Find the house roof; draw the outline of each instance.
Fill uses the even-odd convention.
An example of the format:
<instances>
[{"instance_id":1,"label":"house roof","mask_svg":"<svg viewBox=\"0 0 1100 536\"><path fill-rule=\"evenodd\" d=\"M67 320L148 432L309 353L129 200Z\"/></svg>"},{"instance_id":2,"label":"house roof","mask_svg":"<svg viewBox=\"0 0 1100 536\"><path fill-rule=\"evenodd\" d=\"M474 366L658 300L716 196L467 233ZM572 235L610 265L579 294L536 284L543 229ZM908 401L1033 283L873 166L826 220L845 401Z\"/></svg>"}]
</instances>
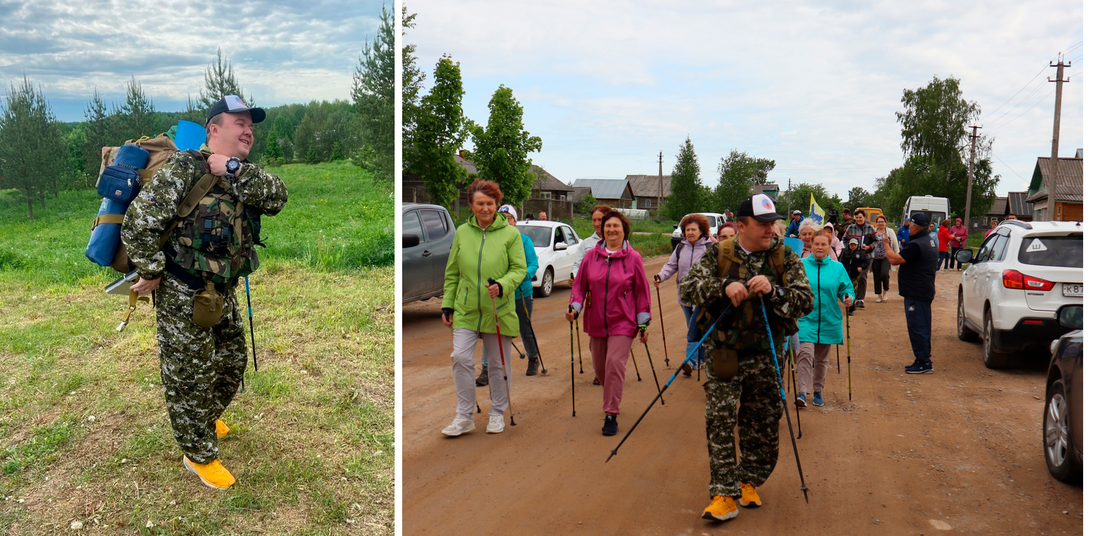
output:
<instances>
[{"instance_id":1,"label":"house roof","mask_svg":"<svg viewBox=\"0 0 1100 536\"><path fill-rule=\"evenodd\" d=\"M1008 192L1008 205L1004 214L1013 213L1020 219L1033 217L1032 203L1026 201L1027 196L1027 192Z\"/></svg>"},{"instance_id":2,"label":"house roof","mask_svg":"<svg viewBox=\"0 0 1100 536\"><path fill-rule=\"evenodd\" d=\"M574 188L579 186L591 188L592 196L597 199L633 199L633 192L627 179L576 179L573 183Z\"/></svg>"},{"instance_id":3,"label":"house roof","mask_svg":"<svg viewBox=\"0 0 1100 536\"><path fill-rule=\"evenodd\" d=\"M778 184L769 182L762 185L752 185L751 189L752 195L758 194L762 194L770 192L775 192L777 195L780 189Z\"/></svg>"},{"instance_id":4,"label":"house roof","mask_svg":"<svg viewBox=\"0 0 1100 536\"><path fill-rule=\"evenodd\" d=\"M630 183L631 189L636 197L668 197L671 193L671 176L643 175L627 175L626 180Z\"/></svg>"},{"instance_id":5,"label":"house roof","mask_svg":"<svg viewBox=\"0 0 1100 536\"><path fill-rule=\"evenodd\" d=\"M582 187L574 186L571 190L571 200L575 201L579 201L583 199L585 195L591 195L592 191L590 187Z\"/></svg>"},{"instance_id":6,"label":"house roof","mask_svg":"<svg viewBox=\"0 0 1100 536\"><path fill-rule=\"evenodd\" d=\"M1059 201L1076 202L1083 202L1083 158L1068 158L1058 157L1058 176L1057 195ZM1032 202L1048 197L1047 182L1049 178L1051 161L1050 157L1038 157L1026 201Z\"/></svg>"},{"instance_id":7,"label":"house roof","mask_svg":"<svg viewBox=\"0 0 1100 536\"><path fill-rule=\"evenodd\" d=\"M568 192L573 189L555 177L540 166L536 165L532 165L528 172L534 173L536 178L532 185L532 191L563 191Z\"/></svg>"},{"instance_id":8,"label":"house roof","mask_svg":"<svg viewBox=\"0 0 1100 536\"><path fill-rule=\"evenodd\" d=\"M987 215L992 216L1002 216L1006 214L1006 208L1008 201L1008 197L997 197L994 202L992 206L987 213Z\"/></svg>"}]
</instances>

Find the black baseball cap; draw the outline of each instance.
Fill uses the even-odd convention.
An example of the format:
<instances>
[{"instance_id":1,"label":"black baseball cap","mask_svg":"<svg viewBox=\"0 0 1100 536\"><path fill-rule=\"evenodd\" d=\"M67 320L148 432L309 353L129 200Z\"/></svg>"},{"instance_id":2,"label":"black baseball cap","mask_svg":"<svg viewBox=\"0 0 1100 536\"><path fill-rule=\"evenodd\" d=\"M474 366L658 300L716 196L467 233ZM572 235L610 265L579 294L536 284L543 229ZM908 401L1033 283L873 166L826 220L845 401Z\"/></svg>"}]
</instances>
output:
<instances>
[{"instance_id":1,"label":"black baseball cap","mask_svg":"<svg viewBox=\"0 0 1100 536\"><path fill-rule=\"evenodd\" d=\"M924 212L916 212L911 215L911 222L916 225L920 227L925 227L929 226L930 222L926 213Z\"/></svg>"},{"instance_id":2,"label":"black baseball cap","mask_svg":"<svg viewBox=\"0 0 1100 536\"><path fill-rule=\"evenodd\" d=\"M257 107L249 107L238 95L227 95L213 104L208 112L205 124L209 124L212 118L221 113L232 113L249 112L252 120L254 124L262 122L266 117L266 113L264 109Z\"/></svg>"},{"instance_id":3,"label":"black baseball cap","mask_svg":"<svg viewBox=\"0 0 1100 536\"><path fill-rule=\"evenodd\" d=\"M751 217L762 222L771 222L783 219L780 215L776 213L774 203L769 196L762 194L755 194L743 200L740 205L736 214L737 218L744 217Z\"/></svg>"}]
</instances>

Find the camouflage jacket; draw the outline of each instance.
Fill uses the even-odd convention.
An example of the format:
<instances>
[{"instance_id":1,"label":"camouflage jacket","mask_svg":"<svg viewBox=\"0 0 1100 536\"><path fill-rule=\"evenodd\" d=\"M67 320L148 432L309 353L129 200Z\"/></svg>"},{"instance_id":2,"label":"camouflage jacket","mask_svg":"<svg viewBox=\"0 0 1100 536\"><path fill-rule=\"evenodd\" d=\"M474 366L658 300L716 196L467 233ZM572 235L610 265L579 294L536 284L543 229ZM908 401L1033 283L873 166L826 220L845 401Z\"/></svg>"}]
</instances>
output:
<instances>
[{"instance_id":1,"label":"camouflage jacket","mask_svg":"<svg viewBox=\"0 0 1100 536\"><path fill-rule=\"evenodd\" d=\"M225 230L239 225L245 211L249 210L268 215L277 214L287 202L287 190L281 179L260 169L252 163L243 162L239 176L230 181L221 176L208 196L219 198L212 206L244 203L244 210L230 209L221 222L215 221L217 214L195 214L201 210L210 210L206 199L172 231L164 248L158 247L161 235L177 216L177 209L196 181L204 175L202 164L185 151L171 157L142 188L138 196L127 210L121 233L128 255L142 278L153 279L161 276L166 268L166 249L176 252L172 260L192 272L207 272L216 281L226 279L240 269L241 262L247 264L245 273L254 269L259 263L251 246L260 239L251 235L252 225L247 225L245 249L234 253L244 261L237 261L234 268L227 254L217 247L197 252L192 248L192 235L205 224L208 229L221 227ZM204 158L210 155L204 145L202 153Z\"/></svg>"},{"instance_id":2,"label":"camouflage jacket","mask_svg":"<svg viewBox=\"0 0 1100 536\"><path fill-rule=\"evenodd\" d=\"M770 259L777 248L784 248L778 235L767 250L748 254L740 247L739 238L735 235L732 250L737 264L732 264L728 274L719 273L719 247L711 247L680 282L680 297L686 303L706 307L699 318L699 328L705 332L731 302L726 295L724 288L727 277L743 282L757 275L765 275L776 289L774 295L764 298L773 336L780 343L784 337L798 330L796 320L812 311L814 297L801 259L789 249L785 249L783 275L787 282L776 281L777 270L771 265ZM719 343L732 350L743 350L747 353L770 352L762 319L760 299L755 292L749 291L749 298L730 311L715 329L712 345ZM739 273L734 270L740 265Z\"/></svg>"}]
</instances>

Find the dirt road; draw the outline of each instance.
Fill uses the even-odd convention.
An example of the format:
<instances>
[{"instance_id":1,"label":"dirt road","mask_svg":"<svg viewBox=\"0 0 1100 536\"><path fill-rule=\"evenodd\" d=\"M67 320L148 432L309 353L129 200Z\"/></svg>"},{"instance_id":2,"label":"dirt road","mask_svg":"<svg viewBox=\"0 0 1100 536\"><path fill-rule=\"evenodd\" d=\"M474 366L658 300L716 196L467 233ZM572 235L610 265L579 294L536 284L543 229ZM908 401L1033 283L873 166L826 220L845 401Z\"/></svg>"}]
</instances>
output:
<instances>
[{"instance_id":1,"label":"dirt road","mask_svg":"<svg viewBox=\"0 0 1100 536\"><path fill-rule=\"evenodd\" d=\"M960 273L940 271L933 308L933 375L905 375L903 367L913 361L900 299L894 291L883 304L871 301L851 319L852 402L848 401L847 358L841 347L842 374L833 365L826 380L825 406L800 410L802 436L797 445L810 499L804 503L786 422L781 425L779 465L759 491L764 505L721 525L699 518L708 502L709 476L701 383L678 378L617 454L608 464L605 459L657 392L643 348L635 346L642 382L628 362L619 436L602 437L601 387L594 386L589 352L585 349L585 374L576 376L576 417L571 417L568 325L563 318L569 289L559 284L551 297L535 300L534 325L549 371L547 376L525 377L526 361L513 358L515 426L498 435L486 435L487 414L476 414L477 431L458 438L446 438L439 433L454 418L455 398L450 364L451 336L439 319L439 299L403 307L403 534L795 534L933 534L953 531L992 534L1080 534L1083 530L1083 489L1051 479L1042 456L1041 424L1047 356L1035 356L1036 365L1023 369L993 372L982 365L978 343L964 343L955 338L955 294ZM682 361L686 328L671 284L660 291L670 360ZM649 343L662 385L673 372L665 367L658 320ZM488 390L483 386L476 391L483 410L488 409ZM656 273L664 259L645 259L648 273Z\"/></svg>"}]
</instances>

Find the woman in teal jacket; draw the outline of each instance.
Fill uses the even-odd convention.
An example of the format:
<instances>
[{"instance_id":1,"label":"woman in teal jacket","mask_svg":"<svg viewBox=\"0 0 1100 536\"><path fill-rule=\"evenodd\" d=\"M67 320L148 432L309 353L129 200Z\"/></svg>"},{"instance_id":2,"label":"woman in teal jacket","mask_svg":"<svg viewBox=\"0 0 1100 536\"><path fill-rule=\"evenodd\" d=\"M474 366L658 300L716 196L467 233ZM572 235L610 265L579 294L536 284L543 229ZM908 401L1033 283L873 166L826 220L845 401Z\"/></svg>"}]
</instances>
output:
<instances>
[{"instance_id":1,"label":"woman in teal jacket","mask_svg":"<svg viewBox=\"0 0 1100 536\"><path fill-rule=\"evenodd\" d=\"M444 324L453 329L452 369L457 395L457 414L453 422L441 432L445 435L457 436L474 430L473 414L476 406L475 365L473 354L477 340L482 339L483 351L488 353L490 397L488 433L501 433L504 429L504 411L508 409L510 384L505 381L510 365L511 339L519 334L519 323L515 308L514 293L526 275L526 261L521 235L516 228L508 225L505 215L496 211L503 197L497 184L491 181L475 180L468 189L467 199L473 214L466 223L457 227L445 271L444 295L442 304ZM503 348L503 367L501 361L501 348Z\"/></svg>"},{"instance_id":2,"label":"woman in teal jacket","mask_svg":"<svg viewBox=\"0 0 1100 536\"><path fill-rule=\"evenodd\" d=\"M797 366L798 393L796 399L796 406L805 408L812 382L814 406L824 406L822 394L828 362L830 345L843 343L842 314L837 300L843 299L846 306L850 306L855 292L851 280L842 264L831 259L828 254L831 237L826 231L817 231L812 242L812 256L804 258L803 262L814 296L813 311L799 320Z\"/></svg>"}]
</instances>

